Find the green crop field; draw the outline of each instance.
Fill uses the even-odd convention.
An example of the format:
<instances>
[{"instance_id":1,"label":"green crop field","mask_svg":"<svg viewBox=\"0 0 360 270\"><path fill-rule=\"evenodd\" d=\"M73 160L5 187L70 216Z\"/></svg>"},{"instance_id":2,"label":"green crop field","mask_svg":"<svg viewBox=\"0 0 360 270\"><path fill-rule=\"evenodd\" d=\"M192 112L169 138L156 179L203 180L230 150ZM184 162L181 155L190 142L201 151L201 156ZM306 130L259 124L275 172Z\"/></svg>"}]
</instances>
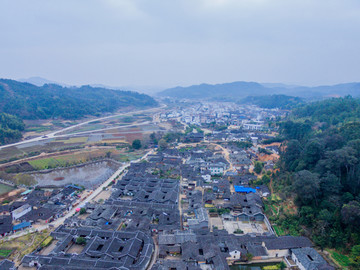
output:
<instances>
[{"instance_id":1,"label":"green crop field","mask_svg":"<svg viewBox=\"0 0 360 270\"><path fill-rule=\"evenodd\" d=\"M285 235L285 234L284 230L280 227L276 225L273 225L273 227L277 235L280 236Z\"/></svg>"},{"instance_id":2,"label":"green crop field","mask_svg":"<svg viewBox=\"0 0 360 270\"><path fill-rule=\"evenodd\" d=\"M52 130L52 127L50 126L43 126L39 125L41 126L30 126L26 128L27 133L28 132L32 131L33 132L41 132L48 131Z\"/></svg>"},{"instance_id":3,"label":"green crop field","mask_svg":"<svg viewBox=\"0 0 360 270\"><path fill-rule=\"evenodd\" d=\"M0 195L4 194L14 189L15 188L13 188L10 186L3 184L0 183Z\"/></svg>"},{"instance_id":4,"label":"green crop field","mask_svg":"<svg viewBox=\"0 0 360 270\"><path fill-rule=\"evenodd\" d=\"M56 158L42 158L44 159L30 160L29 163L34 169L39 170L47 169L52 168L66 166L67 162L67 160L66 159Z\"/></svg>"},{"instance_id":5,"label":"green crop field","mask_svg":"<svg viewBox=\"0 0 360 270\"><path fill-rule=\"evenodd\" d=\"M69 144L82 143L86 143L88 139L88 137L75 137L71 138L67 140L64 141L65 144Z\"/></svg>"},{"instance_id":6,"label":"green crop field","mask_svg":"<svg viewBox=\"0 0 360 270\"><path fill-rule=\"evenodd\" d=\"M331 255L332 259L336 261L340 266L345 267L351 266L350 265L350 260L348 256L341 254L334 250L327 249L327 250Z\"/></svg>"},{"instance_id":7,"label":"green crop field","mask_svg":"<svg viewBox=\"0 0 360 270\"><path fill-rule=\"evenodd\" d=\"M93 130L102 129L106 127L104 124L88 124L83 126L77 127L66 132L63 134L72 134L80 132L93 131Z\"/></svg>"},{"instance_id":8,"label":"green crop field","mask_svg":"<svg viewBox=\"0 0 360 270\"><path fill-rule=\"evenodd\" d=\"M0 257L6 258L7 257L12 253L12 250L2 249L0 249Z\"/></svg>"},{"instance_id":9,"label":"green crop field","mask_svg":"<svg viewBox=\"0 0 360 270\"><path fill-rule=\"evenodd\" d=\"M7 147L0 150L0 160L5 160L13 157L18 156L23 154L23 151L19 150L17 147L13 146L11 147Z\"/></svg>"}]
</instances>

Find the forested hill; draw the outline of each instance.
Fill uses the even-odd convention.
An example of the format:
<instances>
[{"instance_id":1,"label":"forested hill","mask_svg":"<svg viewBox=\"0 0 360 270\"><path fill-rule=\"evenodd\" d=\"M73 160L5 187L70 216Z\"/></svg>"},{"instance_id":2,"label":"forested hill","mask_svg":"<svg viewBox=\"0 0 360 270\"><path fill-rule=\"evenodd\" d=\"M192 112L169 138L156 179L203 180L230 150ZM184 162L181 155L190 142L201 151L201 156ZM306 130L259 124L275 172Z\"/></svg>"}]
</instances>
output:
<instances>
[{"instance_id":1,"label":"forested hill","mask_svg":"<svg viewBox=\"0 0 360 270\"><path fill-rule=\"evenodd\" d=\"M207 84L195 85L187 87L178 87L167 89L157 94L160 96L167 96L177 98L186 98L193 99L200 98L200 99L207 98L205 99L214 98L231 98L236 101L249 95L264 95L268 93L267 88L258 83L252 82L234 82L232 83L217 84L215 85Z\"/></svg>"},{"instance_id":2,"label":"forested hill","mask_svg":"<svg viewBox=\"0 0 360 270\"><path fill-rule=\"evenodd\" d=\"M249 96L243 99L238 103L241 104L253 104L263 108L271 109L275 108L284 109L290 109L294 107L304 103L303 99L296 97L284 95L270 95L266 96Z\"/></svg>"},{"instance_id":3,"label":"forested hill","mask_svg":"<svg viewBox=\"0 0 360 270\"><path fill-rule=\"evenodd\" d=\"M77 119L89 115L96 115L106 112L113 112L124 107L131 107L140 108L156 106L157 102L151 97L147 95L134 92L113 90L102 88L94 88L89 86L75 87L64 87L53 84L47 84L41 87L36 86L28 83L24 83L12 80L0 79L0 111L17 116L24 119L45 119L52 118Z\"/></svg>"},{"instance_id":4,"label":"forested hill","mask_svg":"<svg viewBox=\"0 0 360 270\"><path fill-rule=\"evenodd\" d=\"M21 132L24 130L25 126L22 120L15 116L3 113L0 113L0 145L13 142L14 141L21 139L22 135Z\"/></svg>"},{"instance_id":5,"label":"forested hill","mask_svg":"<svg viewBox=\"0 0 360 270\"><path fill-rule=\"evenodd\" d=\"M288 198L295 195L298 212L296 216L285 215L278 220L276 224L283 225L285 230L291 228L292 231L310 236L317 245L323 248L327 247L334 248L340 251L349 253L355 270L360 268L360 260L356 260L360 246L360 101L349 97L322 101L308 104L294 110L286 121L281 124L281 134L285 139L283 150L280 161L280 171L273 181L276 190L283 196Z\"/></svg>"},{"instance_id":6,"label":"forested hill","mask_svg":"<svg viewBox=\"0 0 360 270\"><path fill-rule=\"evenodd\" d=\"M309 119L314 122L324 122L331 125L336 125L351 121L359 121L360 117L360 99L354 99L349 96L348 97L336 99L330 99L319 102L310 103L308 105L296 108L293 112L293 116L296 118Z\"/></svg>"},{"instance_id":7,"label":"forested hill","mask_svg":"<svg viewBox=\"0 0 360 270\"><path fill-rule=\"evenodd\" d=\"M309 100L317 100L334 96L342 96L351 95L355 97L360 97L360 83L348 83L335 85L311 87L301 86L288 86L280 84L262 84L255 82L250 82L238 81L240 82L235 82L219 84L206 84L194 85L186 87L175 87L164 90L158 93L159 96L177 98L200 99L232 101L239 101L248 96L282 95L295 96L305 98Z\"/></svg>"}]
</instances>

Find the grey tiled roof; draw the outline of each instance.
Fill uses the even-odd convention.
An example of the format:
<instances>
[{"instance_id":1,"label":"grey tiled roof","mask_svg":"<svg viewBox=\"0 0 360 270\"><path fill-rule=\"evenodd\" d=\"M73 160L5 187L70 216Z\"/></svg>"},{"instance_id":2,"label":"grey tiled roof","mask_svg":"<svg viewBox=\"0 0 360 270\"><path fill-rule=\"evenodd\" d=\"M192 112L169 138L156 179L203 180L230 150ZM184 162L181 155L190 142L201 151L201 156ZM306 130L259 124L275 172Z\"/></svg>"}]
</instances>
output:
<instances>
[{"instance_id":1,"label":"grey tiled roof","mask_svg":"<svg viewBox=\"0 0 360 270\"><path fill-rule=\"evenodd\" d=\"M318 270L322 269L323 270L328 269L326 270L334 269L333 267L327 264L327 263L321 255L314 249L309 247L304 247L306 248L292 249L293 253L304 268L308 270Z\"/></svg>"},{"instance_id":2,"label":"grey tiled roof","mask_svg":"<svg viewBox=\"0 0 360 270\"><path fill-rule=\"evenodd\" d=\"M305 237L284 236L283 236L278 237L273 239L265 240L265 245L268 250L281 249L292 249L296 248L309 247L313 246L313 245L309 239Z\"/></svg>"}]
</instances>

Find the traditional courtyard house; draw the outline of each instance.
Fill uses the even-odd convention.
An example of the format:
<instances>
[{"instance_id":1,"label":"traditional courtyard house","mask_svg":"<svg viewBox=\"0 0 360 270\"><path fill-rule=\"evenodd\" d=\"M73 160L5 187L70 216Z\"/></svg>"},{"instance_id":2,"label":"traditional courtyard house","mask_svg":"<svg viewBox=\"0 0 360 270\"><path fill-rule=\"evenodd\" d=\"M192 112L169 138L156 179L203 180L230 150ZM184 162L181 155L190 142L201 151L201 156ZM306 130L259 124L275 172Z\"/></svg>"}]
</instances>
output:
<instances>
[{"instance_id":1,"label":"traditional courtyard house","mask_svg":"<svg viewBox=\"0 0 360 270\"><path fill-rule=\"evenodd\" d=\"M209 223L208 215L206 209L201 207L194 210L195 214L195 218L191 219L188 219L188 225L190 229L195 230L200 230L207 229L208 227L208 221Z\"/></svg>"},{"instance_id":2,"label":"traditional courtyard house","mask_svg":"<svg viewBox=\"0 0 360 270\"><path fill-rule=\"evenodd\" d=\"M296 263L300 270L334 270L335 268L329 265L321 255L314 249L309 247L304 247L306 248L292 249L291 252L291 256L292 260Z\"/></svg>"},{"instance_id":3,"label":"traditional courtyard house","mask_svg":"<svg viewBox=\"0 0 360 270\"><path fill-rule=\"evenodd\" d=\"M282 236L276 238L265 240L262 245L266 248L267 252L269 255L269 257L285 257L290 256L291 252L291 249L303 248L307 247L311 247L312 245L311 241L308 238L304 237Z\"/></svg>"}]
</instances>

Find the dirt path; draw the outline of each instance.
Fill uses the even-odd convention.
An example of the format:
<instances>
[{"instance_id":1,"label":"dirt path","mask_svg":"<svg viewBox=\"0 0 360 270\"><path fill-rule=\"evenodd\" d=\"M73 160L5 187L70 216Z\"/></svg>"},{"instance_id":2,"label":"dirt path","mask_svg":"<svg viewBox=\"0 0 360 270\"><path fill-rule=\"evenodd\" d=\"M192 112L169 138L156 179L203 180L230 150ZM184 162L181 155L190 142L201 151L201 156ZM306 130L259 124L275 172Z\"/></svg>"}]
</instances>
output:
<instances>
[{"instance_id":1,"label":"dirt path","mask_svg":"<svg viewBox=\"0 0 360 270\"><path fill-rule=\"evenodd\" d=\"M159 253L159 248L157 240L157 236L153 236L152 239L153 237L154 247L155 249L154 250L153 257L152 255L151 261L148 266L147 269L151 269L153 265L154 265L156 261L159 256L158 257Z\"/></svg>"},{"instance_id":2,"label":"dirt path","mask_svg":"<svg viewBox=\"0 0 360 270\"><path fill-rule=\"evenodd\" d=\"M214 143L210 143L208 144L213 145L219 147L222 151L224 158L228 161L229 165L229 168L224 172L233 171L234 171L233 165L230 159L230 154L228 150L228 149L225 148L219 144Z\"/></svg>"},{"instance_id":3,"label":"dirt path","mask_svg":"<svg viewBox=\"0 0 360 270\"><path fill-rule=\"evenodd\" d=\"M269 185L271 194L274 194L273 187L273 178L271 177Z\"/></svg>"}]
</instances>

